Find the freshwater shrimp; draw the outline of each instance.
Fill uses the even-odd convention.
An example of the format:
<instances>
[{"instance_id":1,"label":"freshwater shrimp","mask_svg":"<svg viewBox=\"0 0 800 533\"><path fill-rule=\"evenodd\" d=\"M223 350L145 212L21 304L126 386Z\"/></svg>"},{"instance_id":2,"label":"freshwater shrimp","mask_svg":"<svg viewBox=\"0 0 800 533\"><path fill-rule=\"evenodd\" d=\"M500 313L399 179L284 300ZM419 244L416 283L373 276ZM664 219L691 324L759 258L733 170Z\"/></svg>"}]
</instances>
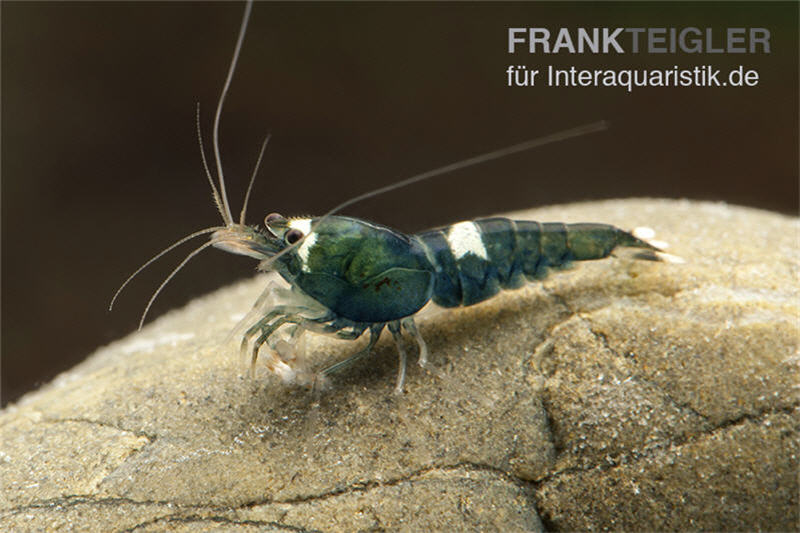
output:
<instances>
[{"instance_id":1,"label":"freshwater shrimp","mask_svg":"<svg viewBox=\"0 0 800 533\"><path fill-rule=\"evenodd\" d=\"M123 288L143 269L169 251L195 237L210 234L210 240L190 253L164 280L151 297L140 320L140 329L154 300L176 273L191 259L209 246L259 260L259 270L276 272L289 286L270 285L256 302L250 315L258 315L242 336L240 350L250 358L252 374L263 347L268 353L266 367L287 382L305 383L328 378L369 355L385 327L392 335L399 353L399 367L394 391L402 393L406 374L407 355L402 342L403 330L412 336L418 345L420 366L426 366L429 352L413 318L429 301L446 308L471 305L487 300L502 291L545 278L550 270L568 268L572 262L606 258L619 247L636 249L635 258L660 261L669 258L655 242L607 224L591 223L565 224L490 218L466 221L412 235L367 220L335 215L339 210L365 199L439 175L557 141L605 129L605 123L595 123L472 157L352 198L317 218L285 217L275 213L266 216L263 227L246 224L245 217L252 186L269 138L264 141L246 192L238 222L234 221L227 196L219 148L219 123L222 109L237 63L253 3L247 1L234 52L216 110L213 131L213 145L217 184L208 166L200 132L199 106L197 117L198 136L204 168L223 224L197 231L171 245L141 266L122 284L111 301L110 309ZM369 331L369 341L362 350L310 376L300 370L299 357L293 344L307 331L354 341Z\"/></svg>"}]
</instances>

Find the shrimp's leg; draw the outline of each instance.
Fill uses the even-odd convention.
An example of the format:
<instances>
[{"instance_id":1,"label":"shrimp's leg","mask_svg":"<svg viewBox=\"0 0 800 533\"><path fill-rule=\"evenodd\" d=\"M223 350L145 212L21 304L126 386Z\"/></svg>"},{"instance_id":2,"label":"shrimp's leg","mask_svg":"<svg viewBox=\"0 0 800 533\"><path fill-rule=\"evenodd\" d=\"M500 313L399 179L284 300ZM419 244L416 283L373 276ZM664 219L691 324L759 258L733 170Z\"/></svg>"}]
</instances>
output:
<instances>
[{"instance_id":1,"label":"shrimp's leg","mask_svg":"<svg viewBox=\"0 0 800 533\"><path fill-rule=\"evenodd\" d=\"M271 281L255 302L251 308L246 314L229 333L224 342L226 344L231 341L234 337L238 337L245 328L255 320L258 324L263 318L256 320L256 317L262 315L272 309L284 302L290 302L291 292L275 281ZM251 334L248 327L247 334Z\"/></svg>"},{"instance_id":2,"label":"shrimp's leg","mask_svg":"<svg viewBox=\"0 0 800 533\"><path fill-rule=\"evenodd\" d=\"M423 337L419 332L415 323L413 317L408 317L401 320L402 326L413 336L419 347L419 355L418 364L424 368L428 362L428 349Z\"/></svg>"},{"instance_id":3,"label":"shrimp's leg","mask_svg":"<svg viewBox=\"0 0 800 533\"><path fill-rule=\"evenodd\" d=\"M243 356L246 353L249 342L259 331L263 331L269 327L269 322L278 317L283 315L285 316L293 314L299 311L298 307L278 306L261 318L246 331L242 338L240 350ZM255 359L253 359L252 364L254 368L255 363ZM251 367L251 374L253 370Z\"/></svg>"},{"instance_id":4,"label":"shrimp's leg","mask_svg":"<svg viewBox=\"0 0 800 533\"><path fill-rule=\"evenodd\" d=\"M406 372L407 356L402 340L401 327L401 322L399 321L389 322L388 327L394 339L399 355L399 366L395 390L393 391L397 394L402 394Z\"/></svg>"},{"instance_id":5,"label":"shrimp's leg","mask_svg":"<svg viewBox=\"0 0 800 533\"><path fill-rule=\"evenodd\" d=\"M332 365L329 366L321 371L322 377L325 377L349 367L354 363L368 355L378 340L385 325L384 323L370 325L370 338L367 346L363 349L349 357Z\"/></svg>"},{"instance_id":6,"label":"shrimp's leg","mask_svg":"<svg viewBox=\"0 0 800 533\"><path fill-rule=\"evenodd\" d=\"M261 328L261 334L255 341L252 348L251 365L251 378L255 373L255 367L259 351L262 345L267 342L270 336L274 333L282 326L288 323L301 325L305 320L303 317L295 314L288 314L279 317L272 322L267 324L261 322L257 325ZM271 371L280 375L286 381L293 381L296 371L293 369L277 354L268 365Z\"/></svg>"}]
</instances>

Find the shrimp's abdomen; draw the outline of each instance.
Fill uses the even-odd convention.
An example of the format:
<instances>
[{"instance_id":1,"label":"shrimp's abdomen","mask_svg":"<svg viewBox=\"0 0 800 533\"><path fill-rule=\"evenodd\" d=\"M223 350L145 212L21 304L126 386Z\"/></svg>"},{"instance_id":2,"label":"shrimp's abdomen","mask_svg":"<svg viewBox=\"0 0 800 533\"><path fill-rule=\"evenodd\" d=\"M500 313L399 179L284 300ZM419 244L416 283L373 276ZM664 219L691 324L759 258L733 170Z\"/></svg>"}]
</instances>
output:
<instances>
[{"instance_id":1,"label":"shrimp's abdomen","mask_svg":"<svg viewBox=\"0 0 800 533\"><path fill-rule=\"evenodd\" d=\"M488 218L460 223L424 232L415 236L427 251L436 271L433 298L434 302L445 307L468 306L485 300L497 294L500 290L518 288L526 282L545 278L550 270L568 268L573 261L593 260L608 257L615 248L622 246L657 251L655 247L612 225L592 223L571 224L513 220L504 218ZM657 259L646 254L641 258Z\"/></svg>"}]
</instances>

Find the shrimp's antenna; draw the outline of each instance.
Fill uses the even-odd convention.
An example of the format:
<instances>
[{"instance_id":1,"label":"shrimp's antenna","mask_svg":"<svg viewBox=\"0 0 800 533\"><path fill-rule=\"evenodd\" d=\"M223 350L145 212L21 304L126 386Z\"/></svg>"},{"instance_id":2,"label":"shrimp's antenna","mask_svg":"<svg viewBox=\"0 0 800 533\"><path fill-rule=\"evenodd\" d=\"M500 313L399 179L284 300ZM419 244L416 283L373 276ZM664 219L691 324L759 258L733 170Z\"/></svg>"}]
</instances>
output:
<instances>
[{"instance_id":1,"label":"shrimp's antenna","mask_svg":"<svg viewBox=\"0 0 800 533\"><path fill-rule=\"evenodd\" d=\"M241 209L239 224L244 226L246 223L245 218L252 188L267 146L271 138L271 133L269 133L263 142L252 174L249 182L243 204L242 211Z\"/></svg>"},{"instance_id":2,"label":"shrimp's antenna","mask_svg":"<svg viewBox=\"0 0 800 533\"><path fill-rule=\"evenodd\" d=\"M167 253L184 243L198 236L203 235L226 228L222 226L217 226L203 229L186 236L166 248L151 258L130 275L117 290L111 300L109 307L109 311L111 311L116 300L126 286L142 271L151 264Z\"/></svg>"},{"instance_id":3,"label":"shrimp's antenna","mask_svg":"<svg viewBox=\"0 0 800 533\"><path fill-rule=\"evenodd\" d=\"M608 129L609 125L607 121L603 120L566 130L481 154L422 173L389 185L366 192L344 201L328 211L312 224L309 232L300 239L291 245L286 247L276 254L260 263L260 268L264 270L269 269L271 264L279 257L292 249L301 245L307 236L311 234L317 226L334 214L349 206L367 199L441 175L505 157L514 154L553 143Z\"/></svg>"},{"instance_id":4,"label":"shrimp's antenna","mask_svg":"<svg viewBox=\"0 0 800 533\"><path fill-rule=\"evenodd\" d=\"M218 181L218 187L216 186L208 164L202 138L200 119L200 103L197 104L196 123L198 139L204 171L211 187L214 200L225 225L206 228L195 232L179 240L152 257L127 278L114 294L109 305L110 312L116 300L127 285L143 270L164 255L184 243L196 237L217 231L226 229L234 224L227 197L219 147L219 126L222 109L235 71L252 9L253 0L247 0L234 52L217 106L213 129L213 145ZM155 300L165 286L190 259L206 248L221 240L213 239L191 252L169 275L161 284L151 297L139 322L139 329L141 329L147 314ZM256 167L256 171L263 155L266 144L266 140L262 147ZM245 207L252 187L253 176L245 200ZM241 215L244 219L244 208Z\"/></svg>"},{"instance_id":5,"label":"shrimp's antenna","mask_svg":"<svg viewBox=\"0 0 800 533\"><path fill-rule=\"evenodd\" d=\"M514 154L549 144L608 129L608 121L599 121L594 123L584 125L527 141L472 157L437 168L411 177L389 185L372 190L354 197L339 204L327 212L318 220L317 224L339 211L361 201L441 175L505 157Z\"/></svg>"},{"instance_id":6,"label":"shrimp's antenna","mask_svg":"<svg viewBox=\"0 0 800 533\"><path fill-rule=\"evenodd\" d=\"M144 322L149 311L156 298L171 279L195 256L208 247L223 241L225 239L212 239L199 247L186 256L182 262L175 268L159 286L150 298L146 307L142 315L138 326L138 330L142 329ZM224 228L214 228L217 229L226 229Z\"/></svg>"},{"instance_id":7,"label":"shrimp's antenna","mask_svg":"<svg viewBox=\"0 0 800 533\"><path fill-rule=\"evenodd\" d=\"M200 103L197 101L196 112L196 128L199 147L201 154L201 158L205 173L211 187L214 201L217 208L223 219L223 222L226 222L225 217L225 213L222 206L222 202L218 191L214 183L208 164L202 137L200 117Z\"/></svg>"},{"instance_id":8,"label":"shrimp's antenna","mask_svg":"<svg viewBox=\"0 0 800 533\"><path fill-rule=\"evenodd\" d=\"M221 195L224 212L222 212L223 219L226 225L233 225L233 220L228 201L224 179L219 146L219 124L224 102L227 95L238 60L245 35L252 7L252 0L248 0L246 5L233 55L225 82L219 100L215 115L213 130L213 146L219 183L219 191Z\"/></svg>"}]
</instances>

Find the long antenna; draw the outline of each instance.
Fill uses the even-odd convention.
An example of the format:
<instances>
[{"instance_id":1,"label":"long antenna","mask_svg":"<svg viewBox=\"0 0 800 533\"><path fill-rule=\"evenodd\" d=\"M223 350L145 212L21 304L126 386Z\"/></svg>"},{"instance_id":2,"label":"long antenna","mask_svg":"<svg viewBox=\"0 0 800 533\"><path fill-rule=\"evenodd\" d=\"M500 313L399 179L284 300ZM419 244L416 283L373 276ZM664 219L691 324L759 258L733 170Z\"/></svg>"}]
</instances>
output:
<instances>
[{"instance_id":1,"label":"long antenna","mask_svg":"<svg viewBox=\"0 0 800 533\"><path fill-rule=\"evenodd\" d=\"M138 329L141 330L147 315L154 302L163 289L176 274L195 256L205 249L222 241L224 239L212 239L194 250L184 258L184 259L162 282L150 298L140 319Z\"/></svg>"},{"instance_id":2,"label":"long antenna","mask_svg":"<svg viewBox=\"0 0 800 533\"><path fill-rule=\"evenodd\" d=\"M225 219L225 213L223 209L221 197L214 183L212 175L210 171L206 156L202 135L200 117L200 104L198 101L196 108L196 126L198 143L201 154L201 158L204 171L212 190L212 194L216 208L224 220L222 221L228 223Z\"/></svg>"},{"instance_id":3,"label":"long antenna","mask_svg":"<svg viewBox=\"0 0 800 533\"><path fill-rule=\"evenodd\" d=\"M145 268L170 251L195 237L224 229L234 224L227 198L219 148L219 125L222 108L231 83L243 42L252 8L252 0L247 0L239 32L232 59L217 107L215 116L213 134L213 145L218 177L219 187L215 186L208 164L203 144L200 123L200 106L198 102L196 113L196 123L198 139L204 171L211 187L215 203L223 219L225 226L212 227L197 231L179 240L155 255L129 276L117 290L111 300L108 310L111 310L116 300L125 287ZM181 268L193 257L212 244L220 241L213 240L193 251L161 284L152 296L141 318L139 325L140 329L153 302L164 287ZM245 200L245 207L241 213L243 218L255 174L254 170ZM263 155L269 136L261 149L256 167L256 171Z\"/></svg>"},{"instance_id":4,"label":"long antenna","mask_svg":"<svg viewBox=\"0 0 800 533\"><path fill-rule=\"evenodd\" d=\"M605 120L566 130L553 134L541 137L475 156L422 173L389 185L372 190L345 201L336 206L324 214L317 223L318 224L328 217L343 209L361 201L431 178L458 170L497 159L545 145L608 129L608 124Z\"/></svg>"},{"instance_id":5,"label":"long antenna","mask_svg":"<svg viewBox=\"0 0 800 533\"><path fill-rule=\"evenodd\" d=\"M219 147L219 124L224 102L232 80L241 50L252 7L252 0L248 0L244 12L241 25L234 52L218 104L215 115L213 130L213 146L219 183L219 188L222 199L224 211L222 215L227 226L233 224L233 220L227 197Z\"/></svg>"},{"instance_id":6,"label":"long antenna","mask_svg":"<svg viewBox=\"0 0 800 533\"><path fill-rule=\"evenodd\" d=\"M275 260L292 249L301 245L307 236L313 233L314 229L331 216L343 209L361 201L438 176L468 167L476 165L549 144L608 129L609 125L607 121L603 120L573 128L478 155L425 172L416 175L398 182L366 192L342 202L328 211L311 226L310 231L299 240L262 262L259 267L264 270L268 269Z\"/></svg>"},{"instance_id":7,"label":"long antenna","mask_svg":"<svg viewBox=\"0 0 800 533\"><path fill-rule=\"evenodd\" d=\"M246 223L245 217L253 185L265 152L265 150L271 138L271 134L268 134L262 144L256 163L249 182L243 203L242 209L240 213L239 225L245 225Z\"/></svg>"},{"instance_id":8,"label":"long antenna","mask_svg":"<svg viewBox=\"0 0 800 533\"><path fill-rule=\"evenodd\" d=\"M224 226L219 226L202 229L182 238L152 257L129 276L117 290L112 298L109 307L110 312L113 308L114 304L116 300L125 287L143 270L162 256L184 243L198 236L203 235L224 229Z\"/></svg>"}]
</instances>

